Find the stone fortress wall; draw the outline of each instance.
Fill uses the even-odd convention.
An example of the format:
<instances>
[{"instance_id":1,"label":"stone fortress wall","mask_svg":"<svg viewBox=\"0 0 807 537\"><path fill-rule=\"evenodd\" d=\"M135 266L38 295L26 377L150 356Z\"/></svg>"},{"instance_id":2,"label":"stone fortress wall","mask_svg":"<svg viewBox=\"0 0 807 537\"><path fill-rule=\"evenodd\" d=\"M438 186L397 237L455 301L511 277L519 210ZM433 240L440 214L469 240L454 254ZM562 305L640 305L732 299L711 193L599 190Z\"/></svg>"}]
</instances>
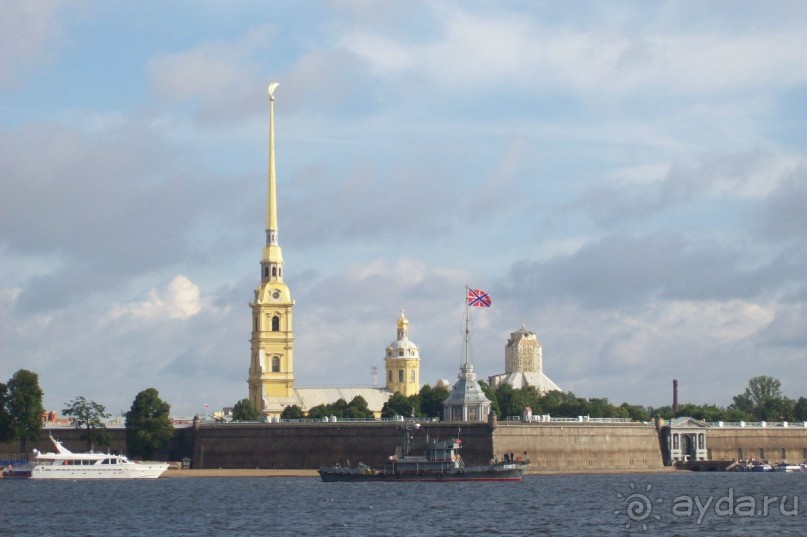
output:
<instances>
[{"instance_id":1,"label":"stone fortress wall","mask_svg":"<svg viewBox=\"0 0 807 537\"><path fill-rule=\"evenodd\" d=\"M172 445L156 454L155 459L178 461L188 457L195 468L238 468L315 469L322 465L364 462L373 465L381 465L400 443L400 422L328 422L221 424L203 424L199 427L176 428ZM660 470L663 466L658 432L653 425L638 423L537 423L501 422L495 423L425 423L415 434L415 451L421 450L428 435L429 440L459 436L463 442L462 455L467 464L484 463L493 455L501 458L505 452L531 459L530 472L566 472ZM742 449L742 458L765 458L774 463L782 461L802 462L807 454L807 427L798 427L708 428L707 437L710 459L735 460ZM28 442L28 450L53 451L48 438L49 431L73 451L85 451L85 442L80 439L81 431L69 428L45 429L39 441ZM109 429L113 450L125 452L125 430ZM17 452L20 445L15 441L0 444L0 453Z\"/></svg>"}]
</instances>

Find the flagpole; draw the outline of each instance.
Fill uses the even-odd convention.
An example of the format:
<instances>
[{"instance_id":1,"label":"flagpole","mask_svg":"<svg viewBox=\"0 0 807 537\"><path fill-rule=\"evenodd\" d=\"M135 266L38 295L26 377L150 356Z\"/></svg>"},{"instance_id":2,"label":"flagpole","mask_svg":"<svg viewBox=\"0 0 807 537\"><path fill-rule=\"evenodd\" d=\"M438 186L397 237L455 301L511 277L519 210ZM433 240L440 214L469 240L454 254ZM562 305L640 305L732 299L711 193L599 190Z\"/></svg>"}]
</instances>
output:
<instances>
[{"instance_id":1,"label":"flagpole","mask_svg":"<svg viewBox=\"0 0 807 537\"><path fill-rule=\"evenodd\" d=\"M469 289L466 284L465 301L465 314L466 312L465 319L465 365L469 364L468 363L469 353L469 343L470 339L469 324L469 301L468 297Z\"/></svg>"}]
</instances>

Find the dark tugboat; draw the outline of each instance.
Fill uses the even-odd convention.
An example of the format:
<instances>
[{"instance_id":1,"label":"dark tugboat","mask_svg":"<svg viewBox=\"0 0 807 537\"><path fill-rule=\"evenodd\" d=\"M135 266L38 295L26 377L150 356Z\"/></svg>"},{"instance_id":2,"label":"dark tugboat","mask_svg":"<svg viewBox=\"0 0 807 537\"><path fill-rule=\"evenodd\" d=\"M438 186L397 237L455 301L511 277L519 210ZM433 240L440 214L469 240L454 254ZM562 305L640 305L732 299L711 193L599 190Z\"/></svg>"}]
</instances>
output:
<instances>
[{"instance_id":1,"label":"dark tugboat","mask_svg":"<svg viewBox=\"0 0 807 537\"><path fill-rule=\"evenodd\" d=\"M521 481L529 462L520 460L491 461L491 464L466 466L458 452L462 445L460 438L455 438L445 441L435 441L427 445L425 455L410 455L412 440L411 431L419 428L419 423L408 423L403 429L404 446L399 446L383 468L376 469L360 462L357 467L344 468L338 465L320 468L318 472L324 482L384 481L388 482L411 481L432 481L439 482L462 481Z\"/></svg>"}]
</instances>

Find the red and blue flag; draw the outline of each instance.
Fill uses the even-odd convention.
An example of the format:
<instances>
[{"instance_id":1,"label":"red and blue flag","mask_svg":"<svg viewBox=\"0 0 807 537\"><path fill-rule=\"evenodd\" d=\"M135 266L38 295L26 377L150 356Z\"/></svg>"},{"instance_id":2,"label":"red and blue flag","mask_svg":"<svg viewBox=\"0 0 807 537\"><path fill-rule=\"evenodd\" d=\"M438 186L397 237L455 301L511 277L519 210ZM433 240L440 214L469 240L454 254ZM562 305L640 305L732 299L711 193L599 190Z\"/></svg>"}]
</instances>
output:
<instances>
[{"instance_id":1,"label":"red and blue flag","mask_svg":"<svg viewBox=\"0 0 807 537\"><path fill-rule=\"evenodd\" d=\"M491 307L491 299L490 295L486 292L482 290L468 288L467 300L469 306L484 307Z\"/></svg>"}]
</instances>

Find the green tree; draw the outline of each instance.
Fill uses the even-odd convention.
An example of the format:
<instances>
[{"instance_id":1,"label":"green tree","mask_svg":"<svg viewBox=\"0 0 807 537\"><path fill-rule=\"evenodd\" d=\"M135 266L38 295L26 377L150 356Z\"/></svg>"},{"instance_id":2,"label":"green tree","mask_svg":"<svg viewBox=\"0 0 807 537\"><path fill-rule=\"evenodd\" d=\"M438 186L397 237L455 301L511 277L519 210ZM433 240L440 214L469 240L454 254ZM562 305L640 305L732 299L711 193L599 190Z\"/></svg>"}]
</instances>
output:
<instances>
[{"instance_id":1,"label":"green tree","mask_svg":"<svg viewBox=\"0 0 807 537\"><path fill-rule=\"evenodd\" d=\"M157 450L164 448L171 442L173 435L173 427L170 421L170 405L160 399L158 391L152 387L138 393L130 409L126 414L126 438L127 450L130 456L148 459L152 458Z\"/></svg>"},{"instance_id":2,"label":"green tree","mask_svg":"<svg viewBox=\"0 0 807 537\"><path fill-rule=\"evenodd\" d=\"M781 382L773 377L765 376L758 376L750 379L744 393L734 396L733 408L750 414L761 421L775 421L786 419L789 410L786 398L783 397L781 390Z\"/></svg>"},{"instance_id":3,"label":"green tree","mask_svg":"<svg viewBox=\"0 0 807 537\"><path fill-rule=\"evenodd\" d=\"M291 405L284 408L281 414L281 419L301 419L305 417L305 414L301 407L297 405Z\"/></svg>"},{"instance_id":4,"label":"green tree","mask_svg":"<svg viewBox=\"0 0 807 537\"><path fill-rule=\"evenodd\" d=\"M330 409L330 405L322 404L310 408L308 412L308 417L313 419L317 419L331 416Z\"/></svg>"},{"instance_id":5,"label":"green tree","mask_svg":"<svg viewBox=\"0 0 807 537\"><path fill-rule=\"evenodd\" d=\"M807 421L807 399L803 395L794 403L793 419L797 421Z\"/></svg>"},{"instance_id":6,"label":"green tree","mask_svg":"<svg viewBox=\"0 0 807 537\"><path fill-rule=\"evenodd\" d=\"M252 405L248 399L245 398L240 400L234 405L232 415L232 420L237 422L252 421L258 421L260 417L260 412Z\"/></svg>"},{"instance_id":7,"label":"green tree","mask_svg":"<svg viewBox=\"0 0 807 537\"><path fill-rule=\"evenodd\" d=\"M435 387L433 388L429 385L424 385L419 392L420 406L420 410L424 416L439 418L442 415L443 405L449 394L449 389L442 387Z\"/></svg>"},{"instance_id":8,"label":"green tree","mask_svg":"<svg viewBox=\"0 0 807 537\"><path fill-rule=\"evenodd\" d=\"M70 401L62 411L63 415L72 417L75 427L85 429L81 436L87 443L87 450L91 450L95 441L100 445L108 445L110 440L103 420L111 415L105 412L105 407L93 401L88 401L85 397L81 396Z\"/></svg>"},{"instance_id":9,"label":"green tree","mask_svg":"<svg viewBox=\"0 0 807 537\"><path fill-rule=\"evenodd\" d=\"M373 412L369 410L367 401L362 396L358 395L352 399L348 405L346 414L344 417L356 419L365 419L373 417Z\"/></svg>"},{"instance_id":10,"label":"green tree","mask_svg":"<svg viewBox=\"0 0 807 537\"><path fill-rule=\"evenodd\" d=\"M626 402L619 406L626 412L627 416L633 421L643 422L647 422L651 420L650 414L648 413L646 409L641 406L637 405L630 405Z\"/></svg>"},{"instance_id":11,"label":"green tree","mask_svg":"<svg viewBox=\"0 0 807 537\"><path fill-rule=\"evenodd\" d=\"M498 386L494 392L487 396L492 402L496 401L495 411L498 419L503 420L511 416L521 416L525 405L522 395L521 390L513 388L513 386L507 383L503 383Z\"/></svg>"},{"instance_id":12,"label":"green tree","mask_svg":"<svg viewBox=\"0 0 807 537\"><path fill-rule=\"evenodd\" d=\"M398 392L394 392L388 401L384 403L381 414L382 418L391 418L397 416L409 417L415 415L415 410L414 405L411 399Z\"/></svg>"},{"instance_id":13,"label":"green tree","mask_svg":"<svg viewBox=\"0 0 807 537\"><path fill-rule=\"evenodd\" d=\"M26 440L37 440L42 429L44 408L42 402L43 392L38 383L38 374L20 368L10 379L7 386L7 408L11 421L11 426L13 438L20 438L20 452L26 452Z\"/></svg>"},{"instance_id":14,"label":"green tree","mask_svg":"<svg viewBox=\"0 0 807 537\"><path fill-rule=\"evenodd\" d=\"M12 419L7 407L8 401L8 389L6 384L0 382L0 442L4 442L12 440L14 436Z\"/></svg>"}]
</instances>

